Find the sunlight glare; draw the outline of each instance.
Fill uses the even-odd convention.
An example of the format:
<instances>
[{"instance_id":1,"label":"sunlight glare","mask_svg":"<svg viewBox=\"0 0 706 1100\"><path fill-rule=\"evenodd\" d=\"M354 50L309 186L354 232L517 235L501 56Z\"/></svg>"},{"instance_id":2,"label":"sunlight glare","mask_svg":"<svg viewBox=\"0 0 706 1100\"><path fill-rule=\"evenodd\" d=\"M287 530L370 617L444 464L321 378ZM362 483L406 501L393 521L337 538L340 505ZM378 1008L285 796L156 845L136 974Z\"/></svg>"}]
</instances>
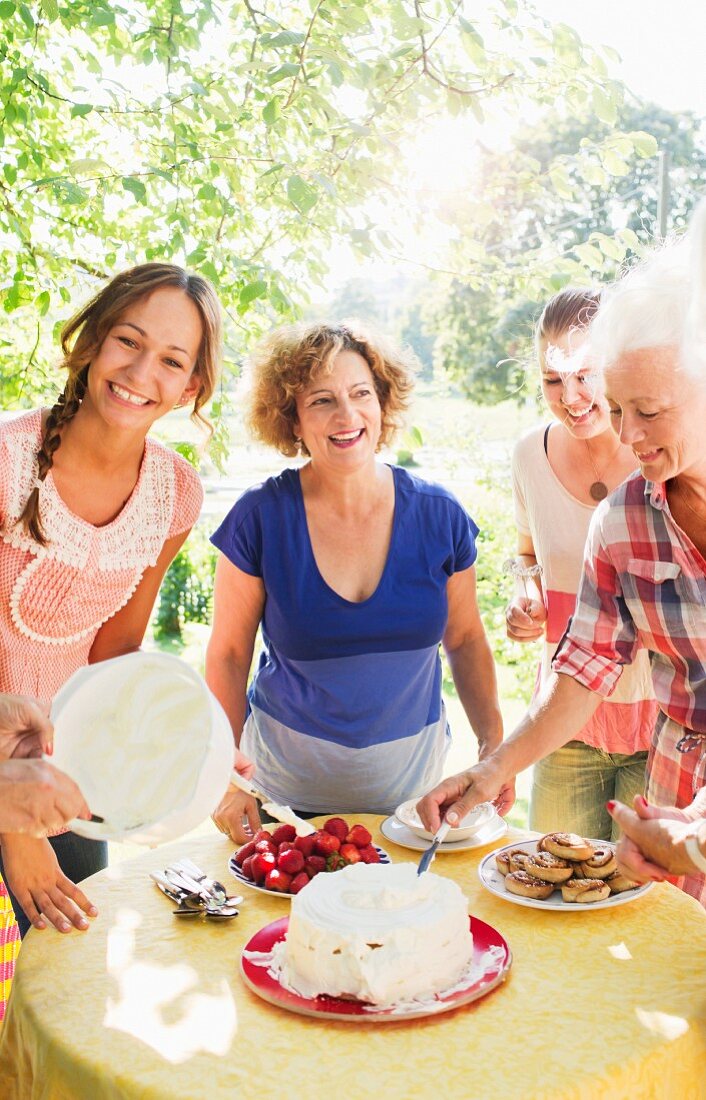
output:
<instances>
[{"instance_id":1,"label":"sunlight glare","mask_svg":"<svg viewBox=\"0 0 706 1100\"><path fill-rule=\"evenodd\" d=\"M638 1021L648 1030L668 1040L674 1040L679 1038L689 1030L689 1021L683 1018L658 1011L649 1011L636 1007L635 1011Z\"/></svg>"},{"instance_id":2,"label":"sunlight glare","mask_svg":"<svg viewBox=\"0 0 706 1100\"><path fill-rule=\"evenodd\" d=\"M136 910L121 909L107 937L107 970L117 983L119 998L107 998L103 1025L135 1037L173 1064L180 1064L202 1051L221 1056L227 1053L237 1030L237 1013L232 992L225 978L218 980L216 993L199 990L199 974L185 963L167 967L135 959L135 933L143 919Z\"/></svg>"}]
</instances>

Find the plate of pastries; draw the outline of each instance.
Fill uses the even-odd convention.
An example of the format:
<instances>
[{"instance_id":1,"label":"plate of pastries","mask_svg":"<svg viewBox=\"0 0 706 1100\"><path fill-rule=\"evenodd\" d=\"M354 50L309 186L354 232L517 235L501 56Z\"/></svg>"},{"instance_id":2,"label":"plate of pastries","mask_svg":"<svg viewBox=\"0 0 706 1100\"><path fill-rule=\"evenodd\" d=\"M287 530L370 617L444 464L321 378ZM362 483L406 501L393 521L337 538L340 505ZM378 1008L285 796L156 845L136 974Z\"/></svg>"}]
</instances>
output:
<instances>
[{"instance_id":1,"label":"plate of pastries","mask_svg":"<svg viewBox=\"0 0 706 1100\"><path fill-rule=\"evenodd\" d=\"M630 879L618 870L614 847L608 842L583 838L574 833L554 832L540 838L507 845L486 856L479 865L479 876L482 883L489 891L515 904L534 908L564 911L608 908L635 900L652 887L653 883L642 884Z\"/></svg>"}]
</instances>

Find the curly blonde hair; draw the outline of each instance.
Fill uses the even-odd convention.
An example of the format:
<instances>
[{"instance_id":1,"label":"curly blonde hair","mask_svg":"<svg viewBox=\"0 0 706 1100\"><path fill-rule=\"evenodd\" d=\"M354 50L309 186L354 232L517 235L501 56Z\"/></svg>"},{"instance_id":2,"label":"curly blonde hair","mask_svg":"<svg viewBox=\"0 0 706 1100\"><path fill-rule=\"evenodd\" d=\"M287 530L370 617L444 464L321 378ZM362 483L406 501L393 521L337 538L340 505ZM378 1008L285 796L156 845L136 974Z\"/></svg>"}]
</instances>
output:
<instances>
[{"instance_id":1,"label":"curly blonde hair","mask_svg":"<svg viewBox=\"0 0 706 1100\"><path fill-rule=\"evenodd\" d=\"M336 355L345 350L354 351L364 359L370 368L381 409L381 430L378 449L388 444L401 426L414 384L415 358L411 352L401 351L355 320L339 324L303 323L275 330L256 350L252 358L252 383L247 414L247 422L254 436L289 457L309 453L304 443L295 436L294 425L297 419L296 399L316 375L332 372Z\"/></svg>"}]
</instances>

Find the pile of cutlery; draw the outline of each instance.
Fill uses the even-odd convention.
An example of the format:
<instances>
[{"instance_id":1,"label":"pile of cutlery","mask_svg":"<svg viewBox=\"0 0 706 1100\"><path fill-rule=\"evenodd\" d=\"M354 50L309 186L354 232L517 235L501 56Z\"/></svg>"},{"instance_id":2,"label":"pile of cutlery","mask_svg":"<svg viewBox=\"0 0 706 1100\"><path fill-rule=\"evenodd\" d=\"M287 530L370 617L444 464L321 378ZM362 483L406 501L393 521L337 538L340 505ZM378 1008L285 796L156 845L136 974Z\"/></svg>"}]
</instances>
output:
<instances>
[{"instance_id":1,"label":"pile of cutlery","mask_svg":"<svg viewBox=\"0 0 706 1100\"><path fill-rule=\"evenodd\" d=\"M190 860L185 858L174 862L162 872L151 872L150 876L161 891L173 901L177 903L177 908L173 910L175 915L196 917L202 915L215 920L226 920L237 916L239 911L237 907L243 900L242 896L228 896L225 887L217 880L212 879Z\"/></svg>"}]
</instances>

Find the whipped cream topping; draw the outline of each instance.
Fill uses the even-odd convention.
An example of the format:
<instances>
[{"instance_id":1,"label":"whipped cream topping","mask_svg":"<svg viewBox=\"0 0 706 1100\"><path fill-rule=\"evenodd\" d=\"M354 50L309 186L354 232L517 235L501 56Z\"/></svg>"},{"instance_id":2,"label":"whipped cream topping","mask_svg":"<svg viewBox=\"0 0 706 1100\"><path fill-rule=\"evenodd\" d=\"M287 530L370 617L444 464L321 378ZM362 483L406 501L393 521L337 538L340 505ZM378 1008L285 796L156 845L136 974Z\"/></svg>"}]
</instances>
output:
<instances>
[{"instance_id":1,"label":"whipped cream topping","mask_svg":"<svg viewBox=\"0 0 706 1100\"><path fill-rule=\"evenodd\" d=\"M186 674L164 667L147 656L138 666L131 664L122 670L122 679L116 678L115 691L106 697L104 682L92 695L81 726L71 730L70 762L62 755L62 764L82 790L93 812L105 818L105 828L117 833L158 821L187 804L193 794L207 747L205 734L210 728L209 702L197 682Z\"/></svg>"}]
</instances>

